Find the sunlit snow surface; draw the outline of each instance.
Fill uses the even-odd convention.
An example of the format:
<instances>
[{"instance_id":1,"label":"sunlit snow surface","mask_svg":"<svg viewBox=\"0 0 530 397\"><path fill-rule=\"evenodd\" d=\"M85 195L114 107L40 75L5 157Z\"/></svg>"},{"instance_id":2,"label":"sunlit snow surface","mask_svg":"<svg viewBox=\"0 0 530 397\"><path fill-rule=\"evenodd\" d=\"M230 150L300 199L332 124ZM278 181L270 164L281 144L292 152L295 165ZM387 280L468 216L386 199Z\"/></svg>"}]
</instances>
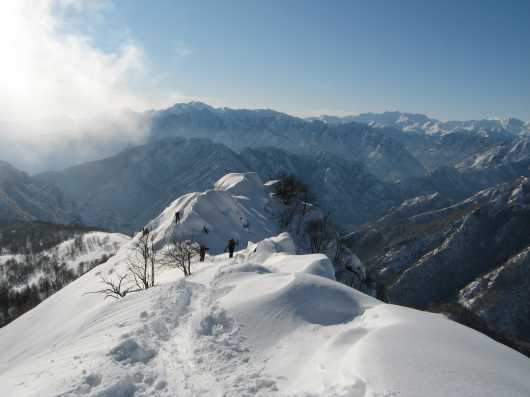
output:
<instances>
[{"instance_id":1,"label":"sunlit snow surface","mask_svg":"<svg viewBox=\"0 0 530 397\"><path fill-rule=\"evenodd\" d=\"M332 265L324 255L296 255L293 241L286 233L249 245L230 260L225 253L208 257L205 263L195 265L193 275L185 280L176 269L160 268L157 287L130 295L121 300L105 299L100 295L84 294L101 288L99 277L124 272L130 248L127 244L112 259L78 279L0 331L0 388L2 396L97 396L101 397L166 396L357 396L369 397L530 396L530 360L478 333L439 316L383 303L336 282ZM265 201L252 206L243 198L259 194L231 185L231 190L242 212L255 210L256 222L265 214ZM228 210L229 221L220 216L210 221L213 228L229 225L235 219ZM198 220L203 213L198 207L183 207ZM161 237L165 218L153 223ZM166 216L173 217L173 208ZM184 216L181 227L187 224Z\"/></svg>"}]
</instances>

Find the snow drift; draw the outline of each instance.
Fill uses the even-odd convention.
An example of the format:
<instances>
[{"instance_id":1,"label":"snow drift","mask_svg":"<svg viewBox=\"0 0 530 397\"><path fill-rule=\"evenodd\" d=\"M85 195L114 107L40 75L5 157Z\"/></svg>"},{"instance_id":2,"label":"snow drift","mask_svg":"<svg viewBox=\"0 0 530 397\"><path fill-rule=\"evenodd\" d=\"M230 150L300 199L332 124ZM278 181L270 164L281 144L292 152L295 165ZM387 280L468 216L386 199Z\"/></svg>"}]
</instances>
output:
<instances>
[{"instance_id":1,"label":"snow drift","mask_svg":"<svg viewBox=\"0 0 530 397\"><path fill-rule=\"evenodd\" d=\"M174 269L160 267L156 288L131 294L120 300L104 299L102 295L84 294L99 288L99 276L123 271L131 247L123 246L116 256L80 278L0 331L0 388L3 396L191 396L380 396L434 397L461 396L530 396L530 364L527 358L479 333L436 315L383 303L335 281L333 265L325 255L296 255L294 242L287 233L251 242L231 260L224 254L209 256L205 263L195 264L193 276L185 279ZM184 213L177 232L198 234L206 221L212 230L205 237L213 248L220 248L226 236L217 237L216 233L237 234L243 242L273 230L273 221L265 217L268 199L254 175L230 175L217 183L215 190L181 197L150 224L160 246L169 232L176 209ZM238 223L243 214L252 226L247 228Z\"/></svg>"}]
</instances>

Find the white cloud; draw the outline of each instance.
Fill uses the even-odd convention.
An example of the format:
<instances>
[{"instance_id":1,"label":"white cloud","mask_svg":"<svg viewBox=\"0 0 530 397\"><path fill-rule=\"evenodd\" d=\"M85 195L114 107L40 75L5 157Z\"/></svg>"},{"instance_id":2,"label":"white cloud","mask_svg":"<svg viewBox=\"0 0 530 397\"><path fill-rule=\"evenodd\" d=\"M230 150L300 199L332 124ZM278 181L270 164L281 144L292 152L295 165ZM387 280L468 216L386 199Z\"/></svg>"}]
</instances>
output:
<instances>
[{"instance_id":1,"label":"white cloud","mask_svg":"<svg viewBox=\"0 0 530 397\"><path fill-rule=\"evenodd\" d=\"M175 47L176 55L181 58L187 57L191 55L192 53L192 49L186 44L182 42L178 42Z\"/></svg>"},{"instance_id":2,"label":"white cloud","mask_svg":"<svg viewBox=\"0 0 530 397\"><path fill-rule=\"evenodd\" d=\"M14 0L3 4L0 19L0 47L2 51L2 61L0 65L0 120L21 122L29 118L35 120L62 117L81 117L118 108L128 107L136 109L148 106L129 86L129 80L141 77L145 63L143 50L132 42L125 42L114 52L106 53L95 47L90 38L74 32L61 31L61 20L53 13L54 7L73 7L80 9L85 2L78 0L44 1Z\"/></svg>"},{"instance_id":3,"label":"white cloud","mask_svg":"<svg viewBox=\"0 0 530 397\"><path fill-rule=\"evenodd\" d=\"M44 150L27 152L25 148L59 142L64 138L72 140L79 138L72 135L84 136L97 134L108 135L110 126L122 135L128 133L138 137L142 132L137 123L131 123L128 117L117 117L109 122L109 117L126 109L141 110L166 106L179 97L174 91L162 92L156 87L150 87L148 82L157 80L148 67L149 63L143 49L130 39L121 43L114 51L106 52L96 47L92 38L67 26L63 19L66 14L80 14L97 17L104 4L102 0L8 0L2 2L0 17L0 133L5 142L10 142L20 149L19 158L13 159L12 150L6 150L6 145L0 145L0 159L7 157L11 160L19 163L30 162L29 168L43 162L39 157Z\"/></svg>"}]
</instances>

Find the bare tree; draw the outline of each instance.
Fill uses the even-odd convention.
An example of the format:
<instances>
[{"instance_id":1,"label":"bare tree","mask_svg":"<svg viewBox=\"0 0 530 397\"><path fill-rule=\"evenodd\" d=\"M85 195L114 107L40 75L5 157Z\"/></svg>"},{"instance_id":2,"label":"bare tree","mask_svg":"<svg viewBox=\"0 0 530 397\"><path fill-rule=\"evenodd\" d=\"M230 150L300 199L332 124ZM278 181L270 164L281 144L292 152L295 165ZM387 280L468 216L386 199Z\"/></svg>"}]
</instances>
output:
<instances>
[{"instance_id":1,"label":"bare tree","mask_svg":"<svg viewBox=\"0 0 530 397\"><path fill-rule=\"evenodd\" d=\"M279 222L280 228L285 229L290 225L294 218L296 213L297 213L297 205L295 205L291 204L291 205L286 206L284 210L280 213Z\"/></svg>"},{"instance_id":2,"label":"bare tree","mask_svg":"<svg viewBox=\"0 0 530 397\"><path fill-rule=\"evenodd\" d=\"M334 239L334 247L335 249L333 255L333 263L339 263L343 261L343 259L347 252L347 249L344 241L346 236L346 234L338 232L333 233L335 234Z\"/></svg>"},{"instance_id":3,"label":"bare tree","mask_svg":"<svg viewBox=\"0 0 530 397\"><path fill-rule=\"evenodd\" d=\"M174 236L169 244L164 251L163 255L164 261L167 265L176 267L182 271L185 277L191 276L191 267L192 259L200 253L200 248L199 244L190 240L182 240L175 236Z\"/></svg>"},{"instance_id":4,"label":"bare tree","mask_svg":"<svg viewBox=\"0 0 530 397\"><path fill-rule=\"evenodd\" d=\"M290 204L293 199L296 199L306 201L306 202L310 200L310 190L308 186L297 177L291 174L281 174L278 179L279 180L275 188L275 195L281 199L285 205Z\"/></svg>"},{"instance_id":5,"label":"bare tree","mask_svg":"<svg viewBox=\"0 0 530 397\"><path fill-rule=\"evenodd\" d=\"M291 174L281 174L278 178L278 183L276 184L274 193L276 197L280 199L284 205L284 209L280 215L279 222L281 229L287 229L293 222L293 220L297 219L296 234L300 235L303 223L303 219L306 215L310 206L310 202L314 199L309 187L296 176Z\"/></svg>"},{"instance_id":6,"label":"bare tree","mask_svg":"<svg viewBox=\"0 0 530 397\"><path fill-rule=\"evenodd\" d=\"M128 282L129 274L122 275L117 275L117 280L109 280L102 277L101 282L106 286L103 289L89 293L92 294L104 294L105 298L110 297L117 299L124 297L130 292L134 292L130 286L126 287L124 283Z\"/></svg>"},{"instance_id":7,"label":"bare tree","mask_svg":"<svg viewBox=\"0 0 530 397\"><path fill-rule=\"evenodd\" d=\"M328 214L323 218L314 219L308 222L306 226L306 234L308 238L311 252L314 253L321 253L325 249L327 245L331 240L332 236L331 230L331 226Z\"/></svg>"},{"instance_id":8,"label":"bare tree","mask_svg":"<svg viewBox=\"0 0 530 397\"><path fill-rule=\"evenodd\" d=\"M134 241L132 247L133 255L128 259L129 265L129 271L135 283L139 289L147 289L155 285L155 266L157 259L157 252L154 247L153 239L148 228L142 230L142 234L138 240Z\"/></svg>"}]
</instances>

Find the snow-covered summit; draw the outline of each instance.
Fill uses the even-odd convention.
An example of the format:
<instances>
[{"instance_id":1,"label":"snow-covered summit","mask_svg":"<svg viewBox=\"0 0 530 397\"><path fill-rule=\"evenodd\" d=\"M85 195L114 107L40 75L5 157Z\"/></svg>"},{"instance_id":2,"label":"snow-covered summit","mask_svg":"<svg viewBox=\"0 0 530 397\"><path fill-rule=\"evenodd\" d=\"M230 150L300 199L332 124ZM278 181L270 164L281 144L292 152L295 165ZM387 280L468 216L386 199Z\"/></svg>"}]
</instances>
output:
<instances>
[{"instance_id":1,"label":"snow-covered summit","mask_svg":"<svg viewBox=\"0 0 530 397\"><path fill-rule=\"evenodd\" d=\"M101 276L110 278L126 269L131 243L122 247L113 258L78 279L0 331L0 388L3 396L68 396L83 395L92 397L187 396L345 396L360 397L391 396L424 397L471 396L490 397L504 395L519 397L530 395L530 365L527 358L481 334L439 316L383 303L335 281L333 265L323 254L297 255L294 241L287 233L250 243L230 260L226 254L208 256L206 262L194 264L193 275L185 280L177 270L160 266L157 275L158 285L145 291L132 293L119 300L106 299L100 294L84 294L99 289ZM245 232L245 227L237 225L240 214L248 216L251 228L271 224L252 202L265 197L258 194L259 180L252 174L233 174L222 179L214 190L182 196L150 224L159 240L173 226L167 223L177 209L183 211L178 227L182 233L190 233L207 221L213 230L207 234L213 246L217 240L210 236L226 228L232 234Z\"/></svg>"},{"instance_id":2,"label":"snow-covered summit","mask_svg":"<svg viewBox=\"0 0 530 397\"><path fill-rule=\"evenodd\" d=\"M245 247L249 241L259 241L278 232L278 226L271 212L272 204L262 182L255 172L248 173L233 173L225 176L215 183L214 189L203 192L190 193L179 198L173 202L156 218L146 226L151 230L155 243L159 246L163 246L173 234L185 239L189 239L200 242L208 247L211 253L218 253L223 252L228 240L233 238L237 241L240 247ZM177 212L180 220L176 223Z\"/></svg>"}]
</instances>

